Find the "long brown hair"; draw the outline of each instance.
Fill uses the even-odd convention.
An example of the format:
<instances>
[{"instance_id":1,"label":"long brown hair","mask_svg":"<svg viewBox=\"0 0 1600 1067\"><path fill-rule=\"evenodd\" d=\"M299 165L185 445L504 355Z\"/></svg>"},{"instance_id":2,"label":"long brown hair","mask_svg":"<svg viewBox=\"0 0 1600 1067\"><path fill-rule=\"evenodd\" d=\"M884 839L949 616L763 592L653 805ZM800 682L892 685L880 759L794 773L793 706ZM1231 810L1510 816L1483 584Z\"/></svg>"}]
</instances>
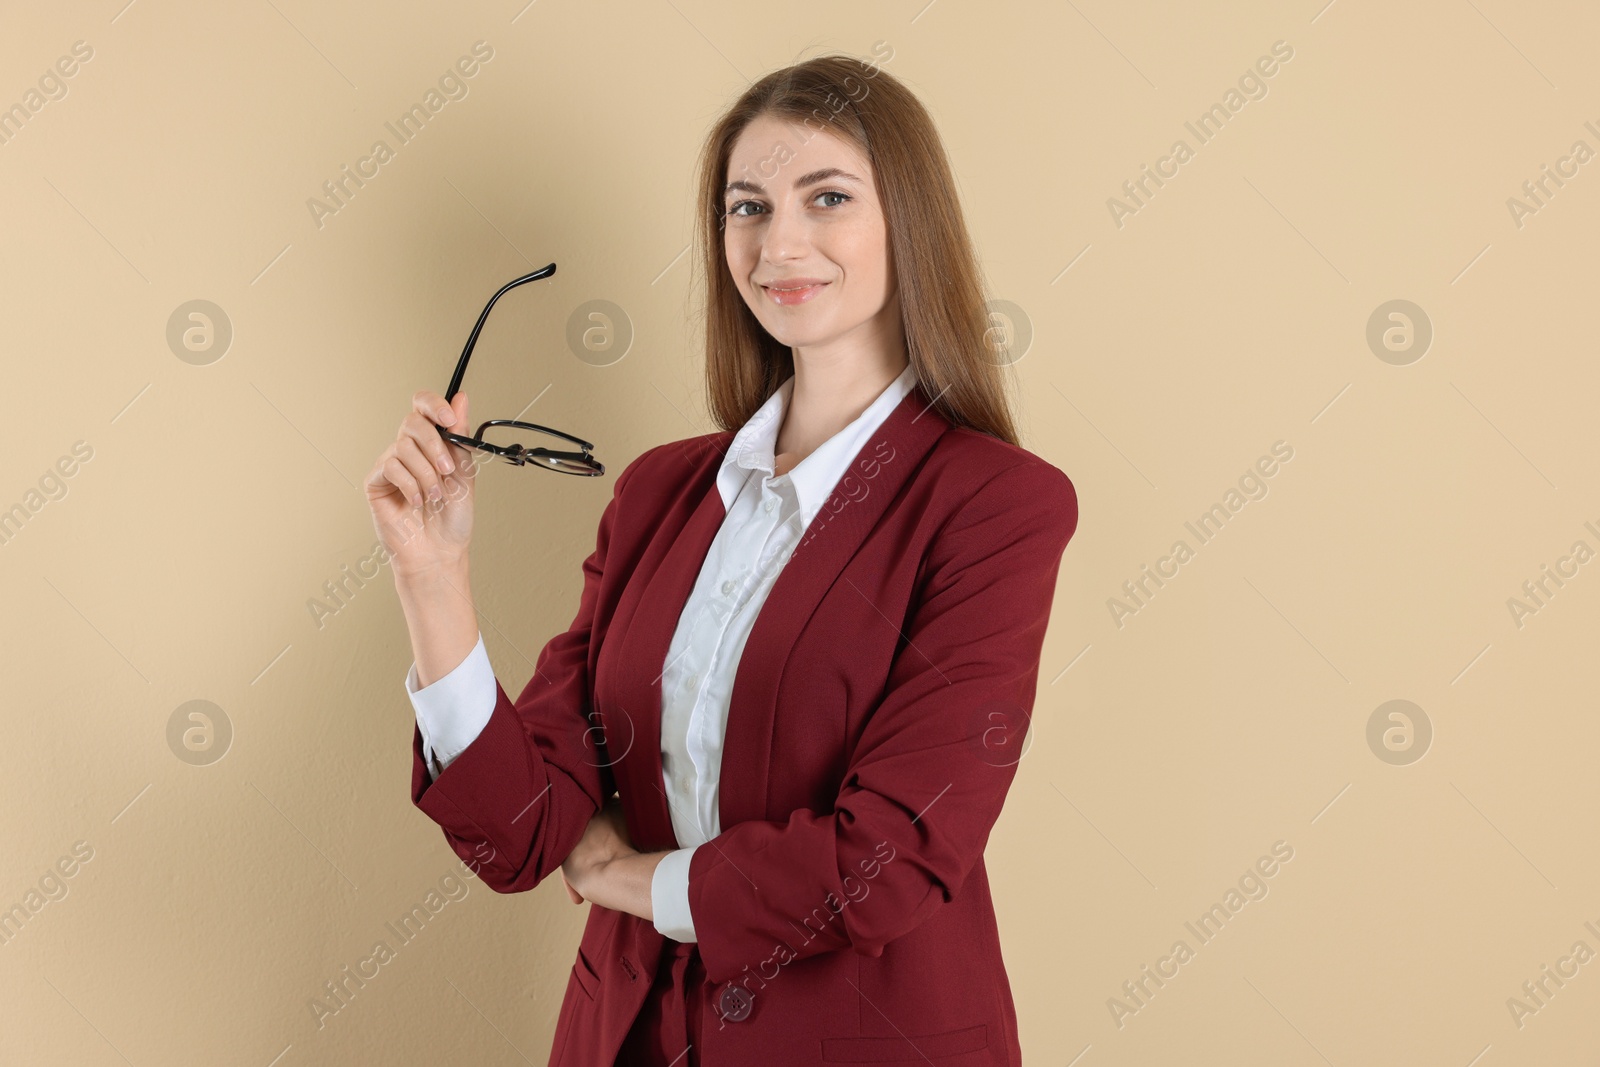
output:
<instances>
[{"instance_id":1,"label":"long brown hair","mask_svg":"<svg viewBox=\"0 0 1600 1067\"><path fill-rule=\"evenodd\" d=\"M856 147L870 162L882 207L899 295L909 359L923 392L946 420L1019 445L1003 371L984 339L990 324L980 270L961 210L956 185L937 130L923 105L901 82L875 64L848 55L824 55L772 72L750 86L712 128L699 159L700 260L706 281L707 394L710 412L722 431L739 429L794 370L792 350L767 333L746 305L727 268L722 239L728 160L737 137L757 117L772 116L803 124L809 132L827 130Z\"/></svg>"}]
</instances>

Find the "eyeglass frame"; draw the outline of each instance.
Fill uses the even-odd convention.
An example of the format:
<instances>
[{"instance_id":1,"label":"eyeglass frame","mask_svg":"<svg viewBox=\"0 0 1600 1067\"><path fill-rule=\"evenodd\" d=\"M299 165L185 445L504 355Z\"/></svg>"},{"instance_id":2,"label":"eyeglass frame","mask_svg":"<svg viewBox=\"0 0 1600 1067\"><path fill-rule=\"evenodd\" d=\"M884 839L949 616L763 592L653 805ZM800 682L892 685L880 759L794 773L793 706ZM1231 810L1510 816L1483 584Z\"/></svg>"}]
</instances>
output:
<instances>
[{"instance_id":1,"label":"eyeglass frame","mask_svg":"<svg viewBox=\"0 0 1600 1067\"><path fill-rule=\"evenodd\" d=\"M606 467L591 455L594 446L587 441L547 426L510 419L494 419L483 422L471 437L450 432L441 426L435 426L441 436L451 443L492 454L518 466L528 465L531 460L535 466L559 473L593 477L603 475ZM455 368L444 398L449 404L460 388L471 356L490 311L500 297L512 288L553 275L557 265L553 262L545 267L513 280L500 288L488 301L473 328ZM561 451L540 447L524 448L519 444L500 446L482 440L485 430L495 426L506 426L546 433L581 446L582 452ZM540 462L543 458L579 464L584 470L570 470Z\"/></svg>"}]
</instances>

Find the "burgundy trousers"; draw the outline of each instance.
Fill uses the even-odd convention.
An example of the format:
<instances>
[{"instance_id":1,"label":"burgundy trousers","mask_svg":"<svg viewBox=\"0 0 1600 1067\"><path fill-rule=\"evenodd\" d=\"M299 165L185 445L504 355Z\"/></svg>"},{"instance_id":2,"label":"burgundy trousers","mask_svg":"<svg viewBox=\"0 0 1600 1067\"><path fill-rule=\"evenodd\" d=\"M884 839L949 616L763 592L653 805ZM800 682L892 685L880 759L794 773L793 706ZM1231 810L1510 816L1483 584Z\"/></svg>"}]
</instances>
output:
<instances>
[{"instance_id":1,"label":"burgundy trousers","mask_svg":"<svg viewBox=\"0 0 1600 1067\"><path fill-rule=\"evenodd\" d=\"M704 969L695 944L668 940L650 990L615 1059L615 1067L699 1067L701 1028L706 999L706 982Z\"/></svg>"}]
</instances>

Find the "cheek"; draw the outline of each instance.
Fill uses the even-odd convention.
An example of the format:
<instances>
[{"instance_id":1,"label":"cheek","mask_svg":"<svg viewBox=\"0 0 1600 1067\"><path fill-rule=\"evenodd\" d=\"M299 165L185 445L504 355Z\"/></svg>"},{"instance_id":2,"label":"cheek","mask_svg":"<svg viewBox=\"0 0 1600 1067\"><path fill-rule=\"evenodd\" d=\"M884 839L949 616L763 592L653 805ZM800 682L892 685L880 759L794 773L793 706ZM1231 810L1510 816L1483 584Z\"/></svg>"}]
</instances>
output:
<instances>
[{"instance_id":1,"label":"cheek","mask_svg":"<svg viewBox=\"0 0 1600 1067\"><path fill-rule=\"evenodd\" d=\"M853 241L848 249L841 249L841 255L847 256L846 271L852 283L852 287L861 299L876 300L886 295L890 282L889 262L881 239L865 233Z\"/></svg>"},{"instance_id":2,"label":"cheek","mask_svg":"<svg viewBox=\"0 0 1600 1067\"><path fill-rule=\"evenodd\" d=\"M724 258L731 276L739 287L746 289L749 285L749 276L753 267L754 259L747 242L741 239L739 235L731 233L724 236L723 242Z\"/></svg>"},{"instance_id":3,"label":"cheek","mask_svg":"<svg viewBox=\"0 0 1600 1067\"><path fill-rule=\"evenodd\" d=\"M886 283L889 269L886 235L880 221L862 219L860 225L854 225L837 233L836 253L854 275L856 282L876 288Z\"/></svg>"}]
</instances>

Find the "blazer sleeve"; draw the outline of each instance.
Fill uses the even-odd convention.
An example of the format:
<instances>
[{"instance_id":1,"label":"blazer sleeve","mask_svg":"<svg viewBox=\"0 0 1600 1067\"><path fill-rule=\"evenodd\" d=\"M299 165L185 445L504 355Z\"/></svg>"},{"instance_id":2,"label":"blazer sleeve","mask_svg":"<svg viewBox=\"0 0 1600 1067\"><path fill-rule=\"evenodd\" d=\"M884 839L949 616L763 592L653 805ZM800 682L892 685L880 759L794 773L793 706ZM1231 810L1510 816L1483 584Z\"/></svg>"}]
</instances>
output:
<instances>
[{"instance_id":1,"label":"blazer sleeve","mask_svg":"<svg viewBox=\"0 0 1600 1067\"><path fill-rule=\"evenodd\" d=\"M776 955L780 962L846 948L874 957L953 898L982 852L1008 791L1035 697L1039 660L1063 550L1077 528L1077 497L1069 478L1049 463L1030 461L991 477L936 535L928 550L921 596L914 601L885 691L851 754L833 812L794 811L784 822L755 820L734 825L695 851L690 864L689 899L701 957L711 981L726 981Z\"/></svg>"},{"instance_id":2,"label":"blazer sleeve","mask_svg":"<svg viewBox=\"0 0 1600 1067\"><path fill-rule=\"evenodd\" d=\"M600 518L596 547L582 565L583 585L578 612L567 630L548 641L538 656L534 673L514 703L496 679L495 705L486 725L473 741L434 779L428 772L420 728L413 728L412 802L441 827L452 849L491 888L504 894L532 889L562 864L581 838L593 814L615 790L614 777L598 749L591 719L589 645L608 549L624 487L643 459L642 454L617 477L613 495Z\"/></svg>"}]
</instances>

